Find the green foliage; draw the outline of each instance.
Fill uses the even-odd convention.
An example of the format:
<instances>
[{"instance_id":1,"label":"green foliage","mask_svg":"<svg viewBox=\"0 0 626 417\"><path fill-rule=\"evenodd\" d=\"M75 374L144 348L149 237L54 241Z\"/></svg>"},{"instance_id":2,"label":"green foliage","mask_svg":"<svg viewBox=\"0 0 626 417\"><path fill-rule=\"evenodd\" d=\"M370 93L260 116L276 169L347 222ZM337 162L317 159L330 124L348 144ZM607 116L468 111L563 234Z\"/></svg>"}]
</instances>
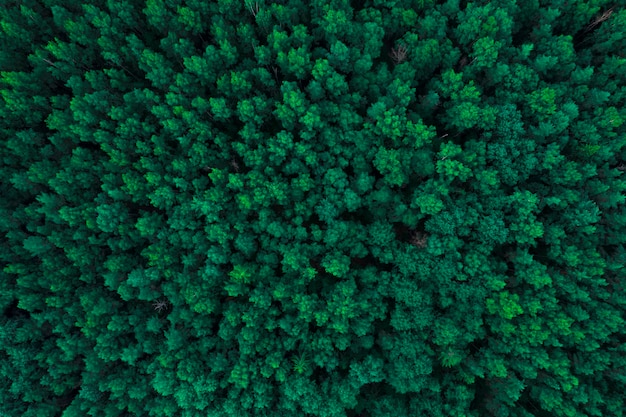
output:
<instances>
[{"instance_id":1,"label":"green foliage","mask_svg":"<svg viewBox=\"0 0 626 417\"><path fill-rule=\"evenodd\" d=\"M626 303L623 270L626 261L625 100L625 11L607 2L561 1L440 2L430 1L249 1L45 2L7 1L0 14L0 265L0 415L15 416L333 416L624 416Z\"/></svg>"},{"instance_id":2,"label":"green foliage","mask_svg":"<svg viewBox=\"0 0 626 417\"><path fill-rule=\"evenodd\" d=\"M251 272L244 266L239 265L235 265L229 275L232 280L237 283L245 283L249 282L249 281L252 276Z\"/></svg>"},{"instance_id":3,"label":"green foliage","mask_svg":"<svg viewBox=\"0 0 626 417\"><path fill-rule=\"evenodd\" d=\"M293 370L299 374L303 374L309 370L310 362L307 356L306 352L302 352L297 355L297 356L292 358Z\"/></svg>"},{"instance_id":4,"label":"green foliage","mask_svg":"<svg viewBox=\"0 0 626 417\"><path fill-rule=\"evenodd\" d=\"M524 312L518 302L520 297L516 294L511 295L509 292L502 292L494 299L489 297L486 301L487 308L490 313L493 314L497 313L502 317L509 320L516 316L520 315Z\"/></svg>"}]
</instances>

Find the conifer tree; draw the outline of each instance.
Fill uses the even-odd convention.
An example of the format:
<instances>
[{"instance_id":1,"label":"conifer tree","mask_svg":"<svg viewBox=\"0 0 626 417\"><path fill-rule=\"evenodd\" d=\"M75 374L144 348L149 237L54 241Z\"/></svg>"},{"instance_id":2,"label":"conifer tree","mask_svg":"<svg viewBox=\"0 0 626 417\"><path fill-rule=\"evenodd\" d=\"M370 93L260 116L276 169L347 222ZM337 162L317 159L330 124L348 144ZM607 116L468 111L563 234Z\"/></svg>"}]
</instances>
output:
<instances>
[{"instance_id":1,"label":"conifer tree","mask_svg":"<svg viewBox=\"0 0 626 417\"><path fill-rule=\"evenodd\" d=\"M575 1L317 1L188 0L41 2L7 2L0 13L0 229L2 236L0 294L0 414L31 416L274 416L299 414L318 417L449 416L624 416L625 236L625 182L624 10L612 3Z\"/></svg>"}]
</instances>

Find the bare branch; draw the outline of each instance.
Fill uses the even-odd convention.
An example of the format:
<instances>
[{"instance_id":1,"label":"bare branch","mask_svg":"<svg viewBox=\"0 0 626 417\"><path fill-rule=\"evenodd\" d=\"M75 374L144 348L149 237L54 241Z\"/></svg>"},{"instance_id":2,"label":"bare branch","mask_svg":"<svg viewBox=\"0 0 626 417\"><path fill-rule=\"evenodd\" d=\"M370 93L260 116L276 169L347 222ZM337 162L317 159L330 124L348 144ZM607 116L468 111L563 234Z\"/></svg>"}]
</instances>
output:
<instances>
[{"instance_id":1,"label":"bare branch","mask_svg":"<svg viewBox=\"0 0 626 417\"><path fill-rule=\"evenodd\" d=\"M250 2L248 5L248 7L255 18L256 18L257 15L259 11L259 6L258 2L255 2L254 5Z\"/></svg>"},{"instance_id":2,"label":"bare branch","mask_svg":"<svg viewBox=\"0 0 626 417\"><path fill-rule=\"evenodd\" d=\"M425 233L417 231L419 232L415 232L411 238L410 242L411 244L420 248L425 248L427 245L428 240L428 236Z\"/></svg>"},{"instance_id":3,"label":"bare branch","mask_svg":"<svg viewBox=\"0 0 626 417\"><path fill-rule=\"evenodd\" d=\"M614 6L612 7L606 11L601 15L592 23L585 29L585 33L590 31L594 28L601 23L605 21L612 15Z\"/></svg>"},{"instance_id":4,"label":"bare branch","mask_svg":"<svg viewBox=\"0 0 626 417\"><path fill-rule=\"evenodd\" d=\"M393 60L395 64L398 64L402 62L406 59L407 51L406 47L402 45L396 48L392 48L391 52L389 55Z\"/></svg>"},{"instance_id":5,"label":"bare branch","mask_svg":"<svg viewBox=\"0 0 626 417\"><path fill-rule=\"evenodd\" d=\"M42 59L42 60L50 65L56 67L54 68L58 68L54 63L47 59L43 58Z\"/></svg>"},{"instance_id":6,"label":"bare branch","mask_svg":"<svg viewBox=\"0 0 626 417\"><path fill-rule=\"evenodd\" d=\"M166 300L156 300L153 304L154 309L160 312L165 309L169 307L169 302Z\"/></svg>"}]
</instances>

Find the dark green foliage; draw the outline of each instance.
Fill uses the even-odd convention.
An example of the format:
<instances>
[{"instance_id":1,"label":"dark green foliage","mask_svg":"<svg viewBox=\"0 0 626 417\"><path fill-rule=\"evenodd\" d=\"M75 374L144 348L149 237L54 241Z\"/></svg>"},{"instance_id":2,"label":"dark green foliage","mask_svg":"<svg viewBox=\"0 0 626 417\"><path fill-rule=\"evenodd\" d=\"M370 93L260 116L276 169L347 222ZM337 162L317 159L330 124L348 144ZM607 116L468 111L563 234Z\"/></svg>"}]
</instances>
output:
<instances>
[{"instance_id":1,"label":"dark green foliage","mask_svg":"<svg viewBox=\"0 0 626 417\"><path fill-rule=\"evenodd\" d=\"M0 416L314 416L321 417L472 416L626 416L626 283L626 180L626 11L617 1L328 1L178 0L61 2L5 1L0 10L0 310Z\"/></svg>"}]
</instances>

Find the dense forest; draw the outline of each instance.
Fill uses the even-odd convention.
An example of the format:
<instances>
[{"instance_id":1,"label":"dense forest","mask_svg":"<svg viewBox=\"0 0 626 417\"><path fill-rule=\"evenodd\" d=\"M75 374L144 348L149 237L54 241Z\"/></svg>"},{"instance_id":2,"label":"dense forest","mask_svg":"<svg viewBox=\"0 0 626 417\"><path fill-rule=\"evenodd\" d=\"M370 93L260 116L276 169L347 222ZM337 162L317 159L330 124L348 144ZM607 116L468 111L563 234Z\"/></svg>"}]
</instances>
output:
<instances>
[{"instance_id":1,"label":"dense forest","mask_svg":"<svg viewBox=\"0 0 626 417\"><path fill-rule=\"evenodd\" d=\"M2 0L0 12L0 417L121 417L126 416L209 417L305 416L316 417L620 417L626 414L626 4L619 0L211 0Z\"/></svg>"}]
</instances>

